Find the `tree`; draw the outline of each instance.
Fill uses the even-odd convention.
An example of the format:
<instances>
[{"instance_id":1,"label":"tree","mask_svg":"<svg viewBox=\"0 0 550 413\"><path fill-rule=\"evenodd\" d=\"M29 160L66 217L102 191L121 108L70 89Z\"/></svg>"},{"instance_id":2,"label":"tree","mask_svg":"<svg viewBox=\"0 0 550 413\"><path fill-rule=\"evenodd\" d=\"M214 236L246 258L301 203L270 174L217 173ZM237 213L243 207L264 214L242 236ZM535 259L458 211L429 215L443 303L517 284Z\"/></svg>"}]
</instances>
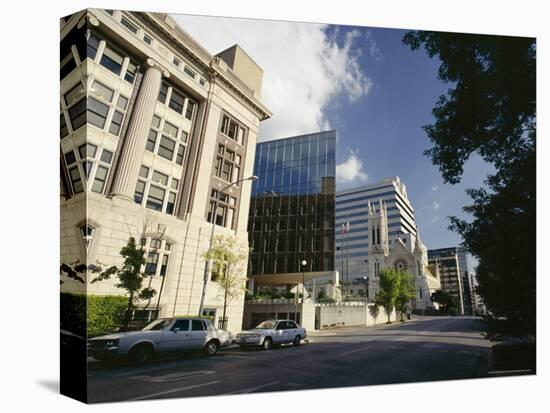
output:
<instances>
[{"instance_id":1,"label":"tree","mask_svg":"<svg viewBox=\"0 0 550 413\"><path fill-rule=\"evenodd\" d=\"M395 306L399 293L400 276L398 271L391 269L385 269L380 271L379 280L379 289L375 297L375 303L385 309L388 319L387 324L391 323L390 315Z\"/></svg>"},{"instance_id":2,"label":"tree","mask_svg":"<svg viewBox=\"0 0 550 413\"><path fill-rule=\"evenodd\" d=\"M219 286L223 296L223 312L222 319L225 324L226 320L226 313L227 307L231 300L238 296L246 290L246 276L248 248L240 243L236 237L220 235L214 238L211 248L202 255L205 261L212 260L213 266L212 280L216 282Z\"/></svg>"},{"instance_id":3,"label":"tree","mask_svg":"<svg viewBox=\"0 0 550 413\"><path fill-rule=\"evenodd\" d=\"M471 189L467 191L473 202L462 209L474 218L469 222L452 216L450 228L462 236L462 245L478 259L477 275L479 284L477 290L492 313L503 316L528 332L535 332L536 286L536 42L534 38L494 36L417 31L407 33L402 40L414 50L423 46L430 57L436 56L440 59L439 79L451 85L447 93L440 97L433 110L435 123L423 127L434 146L424 152L440 170L445 182L453 184L460 182L465 163L474 152L494 167L495 172L487 176L485 188Z\"/></svg>"},{"instance_id":4,"label":"tree","mask_svg":"<svg viewBox=\"0 0 550 413\"><path fill-rule=\"evenodd\" d=\"M457 298L441 290L437 290L432 293L430 298L432 302L438 303L440 308L439 308L441 312L448 314L454 314L458 313L459 309L459 303Z\"/></svg>"},{"instance_id":5,"label":"tree","mask_svg":"<svg viewBox=\"0 0 550 413\"><path fill-rule=\"evenodd\" d=\"M403 271L398 271L398 279L399 281L398 294L396 298L396 309L400 314L400 321L404 322L403 314L404 314L411 299L415 297L416 291L414 281L414 277L408 273Z\"/></svg>"},{"instance_id":6,"label":"tree","mask_svg":"<svg viewBox=\"0 0 550 413\"><path fill-rule=\"evenodd\" d=\"M127 329L131 319L131 313L138 301L150 299L157 293L153 288L147 287L143 288L143 280L148 276L140 270L145 263L144 250L141 246L137 246L134 238L130 237L126 245L121 249L120 254L124 258L122 267L112 266L101 272L98 277L94 278L91 282L94 283L100 281L110 279L111 275L116 275L119 281L114 287L126 290L128 298L126 311L124 319L124 328Z\"/></svg>"}]
</instances>

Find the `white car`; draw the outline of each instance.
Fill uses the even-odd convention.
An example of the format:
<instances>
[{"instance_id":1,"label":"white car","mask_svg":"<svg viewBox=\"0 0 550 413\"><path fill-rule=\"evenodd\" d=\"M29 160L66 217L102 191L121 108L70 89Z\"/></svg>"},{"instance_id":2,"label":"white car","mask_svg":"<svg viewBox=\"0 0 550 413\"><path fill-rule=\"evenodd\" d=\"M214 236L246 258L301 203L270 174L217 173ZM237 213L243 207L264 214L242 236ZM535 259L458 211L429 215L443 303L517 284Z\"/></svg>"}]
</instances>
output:
<instances>
[{"instance_id":1,"label":"white car","mask_svg":"<svg viewBox=\"0 0 550 413\"><path fill-rule=\"evenodd\" d=\"M176 317L174 318L163 318L155 320L140 331L117 333L96 337L88 340L88 353L93 357L99 360L107 360L122 356L127 356L136 364L144 363L156 353L179 352L201 350L208 356L214 356L219 348L229 346L234 341L230 333L215 328L210 320L200 318Z\"/></svg>"},{"instance_id":2,"label":"white car","mask_svg":"<svg viewBox=\"0 0 550 413\"><path fill-rule=\"evenodd\" d=\"M265 350L269 350L273 345L277 345L291 343L296 346L300 345L301 341L307 337L306 329L299 326L292 320L265 320L253 329L244 331L236 335L236 343L242 348L252 346L258 346Z\"/></svg>"}]
</instances>

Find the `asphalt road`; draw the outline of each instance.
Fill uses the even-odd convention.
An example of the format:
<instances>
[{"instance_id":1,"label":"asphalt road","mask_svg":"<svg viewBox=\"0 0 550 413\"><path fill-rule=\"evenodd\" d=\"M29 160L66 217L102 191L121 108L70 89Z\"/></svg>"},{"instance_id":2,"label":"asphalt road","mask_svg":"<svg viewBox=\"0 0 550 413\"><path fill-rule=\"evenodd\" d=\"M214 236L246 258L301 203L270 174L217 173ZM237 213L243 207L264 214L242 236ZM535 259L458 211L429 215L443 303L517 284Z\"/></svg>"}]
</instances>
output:
<instances>
[{"instance_id":1,"label":"asphalt road","mask_svg":"<svg viewBox=\"0 0 550 413\"><path fill-rule=\"evenodd\" d=\"M471 378L480 377L480 356L488 351L491 343L481 336L482 326L478 319L465 317L418 317L409 322L375 327L351 327L324 331L310 334L311 342L298 347L286 346L268 351L227 349L219 352L215 357L207 358L200 355L185 356L153 361L143 366L135 367L122 365L109 367L96 363L89 366L88 377L89 402L144 400L160 398L189 397L310 389Z\"/></svg>"}]
</instances>

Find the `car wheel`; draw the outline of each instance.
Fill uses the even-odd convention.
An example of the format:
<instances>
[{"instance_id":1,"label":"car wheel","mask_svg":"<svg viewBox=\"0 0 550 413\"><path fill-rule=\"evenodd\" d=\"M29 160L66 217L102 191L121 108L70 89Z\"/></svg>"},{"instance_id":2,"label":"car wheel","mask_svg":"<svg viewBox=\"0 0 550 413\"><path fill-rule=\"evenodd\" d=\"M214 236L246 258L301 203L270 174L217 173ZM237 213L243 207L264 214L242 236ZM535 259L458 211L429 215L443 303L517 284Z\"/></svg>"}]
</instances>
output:
<instances>
[{"instance_id":1,"label":"car wheel","mask_svg":"<svg viewBox=\"0 0 550 413\"><path fill-rule=\"evenodd\" d=\"M218 345L216 341L212 340L207 343L204 348L204 353L208 356L210 357L213 356L217 353L218 349Z\"/></svg>"},{"instance_id":2,"label":"car wheel","mask_svg":"<svg viewBox=\"0 0 550 413\"><path fill-rule=\"evenodd\" d=\"M293 341L293 345L295 346L299 346L301 343L301 337L300 335L296 335Z\"/></svg>"},{"instance_id":3,"label":"car wheel","mask_svg":"<svg viewBox=\"0 0 550 413\"><path fill-rule=\"evenodd\" d=\"M153 354L153 350L151 346L145 344L141 344L132 348L129 353L130 359L133 364L139 365L143 364L149 360Z\"/></svg>"},{"instance_id":4,"label":"car wheel","mask_svg":"<svg viewBox=\"0 0 550 413\"><path fill-rule=\"evenodd\" d=\"M261 346L262 350L270 350L272 347L272 340L270 337L266 337L268 338L265 338Z\"/></svg>"}]
</instances>

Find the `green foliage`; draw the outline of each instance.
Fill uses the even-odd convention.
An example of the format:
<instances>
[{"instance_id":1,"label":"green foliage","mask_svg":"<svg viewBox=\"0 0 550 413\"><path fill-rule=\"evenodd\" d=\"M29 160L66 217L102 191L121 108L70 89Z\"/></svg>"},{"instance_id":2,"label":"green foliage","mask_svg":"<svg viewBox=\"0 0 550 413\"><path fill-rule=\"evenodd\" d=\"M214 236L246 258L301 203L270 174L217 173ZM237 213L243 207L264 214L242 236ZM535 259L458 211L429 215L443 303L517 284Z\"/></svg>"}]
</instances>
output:
<instances>
[{"instance_id":1,"label":"green foliage","mask_svg":"<svg viewBox=\"0 0 550 413\"><path fill-rule=\"evenodd\" d=\"M61 324L62 328L83 337L91 337L113 332L117 328L122 326L124 322L124 316L127 304L127 299L122 296L102 296L66 293L61 293L60 298L60 308Z\"/></svg>"},{"instance_id":2,"label":"green foliage","mask_svg":"<svg viewBox=\"0 0 550 413\"><path fill-rule=\"evenodd\" d=\"M521 326L528 332L535 332L536 298L536 51L535 38L493 36L417 31L407 33L402 40L414 50L423 46L431 58L436 56L440 59L439 77L442 81L450 83L451 87L446 94L440 97L433 110L435 123L424 128L433 145L426 153L439 168L445 181L451 183L460 182L464 165L474 152L494 167L495 172L486 179L487 188L467 190L474 203L462 209L474 219L464 220L451 216L451 228L462 236L464 247L479 260L477 275L479 286L477 290L490 310L497 316L503 316Z\"/></svg>"},{"instance_id":3,"label":"green foliage","mask_svg":"<svg viewBox=\"0 0 550 413\"><path fill-rule=\"evenodd\" d=\"M226 309L229 302L234 298L246 291L246 267L248 255L248 249L245 245L241 244L237 238L233 236L228 236L220 235L215 237L209 250L205 252L202 256L205 261L212 260L213 266L217 267L217 276L216 281L222 291L224 303L223 310L223 318L226 319Z\"/></svg>"},{"instance_id":4,"label":"green foliage","mask_svg":"<svg viewBox=\"0 0 550 413\"><path fill-rule=\"evenodd\" d=\"M385 269L380 271L379 280L379 289L375 297L375 303L385 309L387 314L388 319L387 324L391 323L390 319L390 315L396 303L399 294L400 278L399 272L393 269Z\"/></svg>"},{"instance_id":5,"label":"green foliage","mask_svg":"<svg viewBox=\"0 0 550 413\"><path fill-rule=\"evenodd\" d=\"M396 309L400 314L400 320L404 321L403 315L407 309L411 299L415 297L416 293L414 281L414 277L408 273L403 271L398 271L399 285L398 293L395 304L396 304Z\"/></svg>"},{"instance_id":6,"label":"green foliage","mask_svg":"<svg viewBox=\"0 0 550 413\"><path fill-rule=\"evenodd\" d=\"M439 304L439 311L443 313L448 314L454 315L458 314L460 308L459 306L459 302L457 298L441 290L436 290L438 291L433 292L430 298L432 302L435 302Z\"/></svg>"},{"instance_id":7,"label":"green foliage","mask_svg":"<svg viewBox=\"0 0 550 413\"><path fill-rule=\"evenodd\" d=\"M123 326L125 319L124 315L127 308L127 299L123 296L102 296L88 295L88 325L87 330L89 336L95 336L113 332L115 329Z\"/></svg>"},{"instance_id":8,"label":"green foliage","mask_svg":"<svg viewBox=\"0 0 550 413\"><path fill-rule=\"evenodd\" d=\"M136 245L135 239L131 237L126 245L121 249L120 254L123 258L123 264L121 268L112 266L101 272L99 276L95 278L90 282L94 283L100 281L110 279L111 275L116 275L119 281L115 286L127 291L127 307L126 316L124 327L127 328L129 324L131 311L135 306L138 301L151 299L156 293L155 289L148 287L143 288L143 282L146 276L145 274L141 272L141 268L145 263L144 249Z\"/></svg>"}]
</instances>

